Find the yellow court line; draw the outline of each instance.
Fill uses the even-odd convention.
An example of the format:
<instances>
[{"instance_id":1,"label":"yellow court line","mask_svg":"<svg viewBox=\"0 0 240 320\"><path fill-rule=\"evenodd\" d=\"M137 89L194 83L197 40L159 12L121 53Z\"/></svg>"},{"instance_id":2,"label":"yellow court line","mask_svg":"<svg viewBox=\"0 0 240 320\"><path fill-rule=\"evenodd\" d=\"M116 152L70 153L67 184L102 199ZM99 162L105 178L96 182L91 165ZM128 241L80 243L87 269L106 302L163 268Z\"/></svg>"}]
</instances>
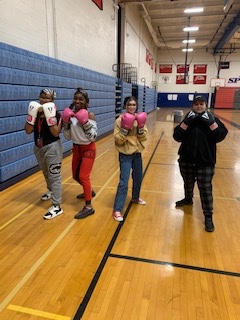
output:
<instances>
[{"instance_id":1,"label":"yellow court line","mask_svg":"<svg viewBox=\"0 0 240 320\"><path fill-rule=\"evenodd\" d=\"M35 206L35 204L40 200L35 201L33 204L30 205L26 208L20 212L15 216L11 219L1 226L0 225L0 230L4 229L4 228L19 217L25 212L34 206Z\"/></svg>"},{"instance_id":2,"label":"yellow court line","mask_svg":"<svg viewBox=\"0 0 240 320\"><path fill-rule=\"evenodd\" d=\"M232 198L228 197L222 197L214 196L214 199L227 200L233 201L234 200L235 201L239 199L235 198L230 197Z\"/></svg>"},{"instance_id":3,"label":"yellow court line","mask_svg":"<svg viewBox=\"0 0 240 320\"><path fill-rule=\"evenodd\" d=\"M13 289L7 296L0 304L0 312L9 304L12 299L24 285L27 281L37 269L45 260L59 243L70 230L74 225L77 221L75 218L65 229L53 243L43 255L43 256L39 258L36 262L29 270L26 274ZM99 194L103 191L105 187L111 180L119 171L119 169L117 169L115 173L110 177L102 187L98 193Z\"/></svg>"},{"instance_id":4,"label":"yellow court line","mask_svg":"<svg viewBox=\"0 0 240 320\"><path fill-rule=\"evenodd\" d=\"M29 270L25 275L18 283L3 301L1 302L0 307L0 311L1 311L8 305L11 300L23 286L32 275L45 260L49 255L55 248L77 221L78 220L73 220L65 229L53 243L48 249L36 262Z\"/></svg>"},{"instance_id":5,"label":"yellow court line","mask_svg":"<svg viewBox=\"0 0 240 320\"><path fill-rule=\"evenodd\" d=\"M9 220L4 224L0 226L0 231L10 224L11 223L18 218L24 213L34 206L35 206L35 204L40 200L38 200L36 201L20 212L11 219ZM64 184L73 177L71 176L69 177L63 181L63 185ZM95 159L97 159L103 155L103 154L107 153L109 149L107 150L101 154Z\"/></svg>"},{"instance_id":6,"label":"yellow court line","mask_svg":"<svg viewBox=\"0 0 240 320\"><path fill-rule=\"evenodd\" d=\"M19 217L25 212L35 205L39 200L38 200L34 202L34 203L30 205L22 211L20 212L15 216L7 222L1 226L0 227L0 231L6 227L8 225ZM143 192L144 191L152 193L170 194L171 194L171 192L153 191L146 190L142 189L141 191ZM216 197L215 195L215 199L228 200L239 200L235 198L223 197ZM67 183L65 182L71 178L71 177L70 178L65 180L66 181L62 183L65 184ZM101 188L102 190L104 186L106 186L107 183L104 184L105 185ZM119 169L115 172L117 173L119 170ZM112 180L112 178L115 174L111 177ZM110 180L106 181L108 182ZM100 192L99 190L98 194Z\"/></svg>"},{"instance_id":7,"label":"yellow court line","mask_svg":"<svg viewBox=\"0 0 240 320\"><path fill-rule=\"evenodd\" d=\"M63 184L67 183L68 180L72 179L72 175L71 175L63 181ZM106 151L102 153L97 157L96 158L95 160L99 159L100 157L109 151L109 149L106 150Z\"/></svg>"},{"instance_id":8,"label":"yellow court line","mask_svg":"<svg viewBox=\"0 0 240 320\"><path fill-rule=\"evenodd\" d=\"M172 192L165 191L149 190L148 190L141 188L141 192L153 193L160 194L168 194L172 195ZM226 197L224 197L214 196L214 199L227 200L234 201L238 200L238 198ZM199 199L201 197L198 195L193 196ZM111 188L110 186L109 188Z\"/></svg>"},{"instance_id":9,"label":"yellow court line","mask_svg":"<svg viewBox=\"0 0 240 320\"><path fill-rule=\"evenodd\" d=\"M49 319L62 320L71 320L71 317L66 316L58 315L51 313L46 312L33 309L19 306L13 305L9 305L7 308L7 309L15 311L20 312L27 314L34 315L42 317Z\"/></svg>"}]
</instances>

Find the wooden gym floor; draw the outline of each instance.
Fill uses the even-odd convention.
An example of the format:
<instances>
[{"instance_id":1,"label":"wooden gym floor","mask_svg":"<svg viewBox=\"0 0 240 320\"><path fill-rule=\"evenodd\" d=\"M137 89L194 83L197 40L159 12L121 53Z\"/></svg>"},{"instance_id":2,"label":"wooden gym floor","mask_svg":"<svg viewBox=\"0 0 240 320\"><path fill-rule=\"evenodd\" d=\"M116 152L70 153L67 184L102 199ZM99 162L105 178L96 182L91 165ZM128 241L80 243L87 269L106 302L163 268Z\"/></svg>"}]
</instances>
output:
<instances>
[{"instance_id":1,"label":"wooden gym floor","mask_svg":"<svg viewBox=\"0 0 240 320\"><path fill-rule=\"evenodd\" d=\"M75 220L73 215L83 207L83 200L76 199L76 195L83 190L71 177L71 155L63 160L63 214L55 219L47 221L41 218L50 205L49 201L41 201L40 196L46 191L42 173L38 172L0 193L0 233L1 237L0 258L0 320L36 320L45 319L68 320L72 319L97 320L103 319L110 320L193 320L197 319L236 320L240 318L240 112L236 110L214 110L230 131L227 138L218 145L216 170L213 182L214 194L214 215L215 233L204 232L204 221L197 186L195 190L194 205L183 210L175 208L175 202L183 197L183 183L179 172L177 151L179 144L173 140L172 135L174 124L172 114L173 110L159 109L148 115L149 140L143 153L144 175L141 197L147 201L146 207L131 203L131 190L125 204L123 224L116 222L111 215L114 198L119 176L118 154L115 150L112 134L97 141L97 156L92 175L92 184L97 194L93 201L95 214L83 220Z\"/></svg>"}]
</instances>

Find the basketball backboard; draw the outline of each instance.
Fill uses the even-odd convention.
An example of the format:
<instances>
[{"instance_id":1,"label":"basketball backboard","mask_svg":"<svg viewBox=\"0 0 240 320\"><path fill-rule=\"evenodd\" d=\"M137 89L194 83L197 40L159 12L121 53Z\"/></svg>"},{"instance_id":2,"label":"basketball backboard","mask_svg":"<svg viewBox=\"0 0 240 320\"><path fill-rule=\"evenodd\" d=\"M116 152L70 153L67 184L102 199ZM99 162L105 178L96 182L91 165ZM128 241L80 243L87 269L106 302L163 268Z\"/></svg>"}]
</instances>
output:
<instances>
[{"instance_id":1,"label":"basketball backboard","mask_svg":"<svg viewBox=\"0 0 240 320\"><path fill-rule=\"evenodd\" d=\"M217 88L218 89L220 87L225 87L226 81L226 79L224 78L211 78L210 86L213 87Z\"/></svg>"}]
</instances>

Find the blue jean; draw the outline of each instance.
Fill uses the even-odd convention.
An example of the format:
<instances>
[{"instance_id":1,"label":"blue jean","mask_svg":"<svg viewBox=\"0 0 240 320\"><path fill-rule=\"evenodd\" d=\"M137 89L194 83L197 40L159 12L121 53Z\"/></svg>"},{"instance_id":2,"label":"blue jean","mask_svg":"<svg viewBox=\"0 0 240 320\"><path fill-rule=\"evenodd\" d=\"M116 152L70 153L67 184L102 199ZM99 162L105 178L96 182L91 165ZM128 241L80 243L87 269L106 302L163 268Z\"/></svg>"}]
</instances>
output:
<instances>
[{"instance_id":1,"label":"blue jean","mask_svg":"<svg viewBox=\"0 0 240 320\"><path fill-rule=\"evenodd\" d=\"M142 162L142 158L141 153L135 153L131 155L126 155L119 152L120 175L120 180L117 189L113 210L122 212L127 195L128 189L128 184L131 168L132 170L132 178L133 182L132 187L132 199L136 201L139 197L140 191L143 175Z\"/></svg>"}]
</instances>

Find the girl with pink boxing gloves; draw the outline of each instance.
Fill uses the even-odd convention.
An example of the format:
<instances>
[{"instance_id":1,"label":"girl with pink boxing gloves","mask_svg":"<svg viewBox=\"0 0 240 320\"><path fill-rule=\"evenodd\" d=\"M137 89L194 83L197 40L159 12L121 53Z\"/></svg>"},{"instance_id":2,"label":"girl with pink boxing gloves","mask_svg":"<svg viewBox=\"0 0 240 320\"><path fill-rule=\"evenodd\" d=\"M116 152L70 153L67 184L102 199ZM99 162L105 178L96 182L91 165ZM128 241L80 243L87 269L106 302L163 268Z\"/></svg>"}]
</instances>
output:
<instances>
[{"instance_id":1,"label":"girl with pink boxing gloves","mask_svg":"<svg viewBox=\"0 0 240 320\"><path fill-rule=\"evenodd\" d=\"M144 148L144 144L147 139L148 131L146 126L147 114L143 112L136 113L138 105L137 99L132 96L130 97L126 97L124 101L124 105L126 112L118 117L115 122L114 135L115 145L116 149L119 153L120 179L117 189L113 209L112 215L115 220L120 222L124 220L121 212L123 209L127 195L128 189L128 183L131 170L132 170L132 178L133 182L132 187L132 202L143 205L147 203L140 198L140 190L143 176L142 157L141 153Z\"/></svg>"},{"instance_id":2,"label":"girl with pink boxing gloves","mask_svg":"<svg viewBox=\"0 0 240 320\"><path fill-rule=\"evenodd\" d=\"M81 199L85 199L85 206L73 217L76 219L82 219L94 213L95 211L92 206L91 201L95 193L92 189L91 185L90 176L96 156L96 150L95 139L96 141L98 131L94 113L88 111L89 98L87 92L78 87L74 95L73 102L69 108L65 108L63 112L63 126L65 138L73 141L72 173L73 179L83 186L83 193L78 195L77 198Z\"/></svg>"}]
</instances>

